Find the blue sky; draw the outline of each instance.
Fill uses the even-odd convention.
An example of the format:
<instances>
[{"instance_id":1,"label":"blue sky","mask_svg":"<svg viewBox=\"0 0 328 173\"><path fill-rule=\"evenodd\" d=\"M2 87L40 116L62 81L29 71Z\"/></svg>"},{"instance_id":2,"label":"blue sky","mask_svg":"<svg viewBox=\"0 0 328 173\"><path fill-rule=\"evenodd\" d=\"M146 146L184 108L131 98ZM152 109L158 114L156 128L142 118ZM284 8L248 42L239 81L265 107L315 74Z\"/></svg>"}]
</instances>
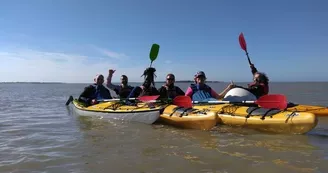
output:
<instances>
[{"instance_id":1,"label":"blue sky","mask_svg":"<svg viewBox=\"0 0 328 173\"><path fill-rule=\"evenodd\" d=\"M104 0L32 0L26 1L10 0L1 1L0 14L0 81L29 81L92 82L94 77L98 72L107 75L109 68L115 68L116 72L113 81L118 81L121 74L127 74L130 81L142 81L141 75L143 71L149 64L149 51L152 44L156 43L161 46L158 58L153 64L157 71L157 80L164 80L167 73L175 73L177 80L191 80L196 71L201 70L205 71L209 80L232 81L250 81L252 78L245 53L240 47L238 40L239 33L243 32L247 43L250 58L259 70L267 73L272 81L328 81L328 71L326 67L328 63L328 25L327 21L328 13L328 1L322 0L291 0L287 1L279 0L274 1L212 0L205 1L181 0L152 1L148 0L122 0L118 1Z\"/></svg>"}]
</instances>

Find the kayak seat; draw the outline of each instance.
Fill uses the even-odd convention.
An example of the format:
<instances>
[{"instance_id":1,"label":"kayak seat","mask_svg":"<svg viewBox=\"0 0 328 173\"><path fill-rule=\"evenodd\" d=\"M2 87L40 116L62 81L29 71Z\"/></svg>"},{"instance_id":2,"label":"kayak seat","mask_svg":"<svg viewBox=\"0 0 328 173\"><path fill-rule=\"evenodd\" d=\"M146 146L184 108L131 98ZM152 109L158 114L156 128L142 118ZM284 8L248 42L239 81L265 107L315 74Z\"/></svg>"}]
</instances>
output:
<instances>
[{"instance_id":1,"label":"kayak seat","mask_svg":"<svg viewBox=\"0 0 328 173\"><path fill-rule=\"evenodd\" d=\"M287 107L288 108L294 107L299 105L291 102L288 102Z\"/></svg>"},{"instance_id":2,"label":"kayak seat","mask_svg":"<svg viewBox=\"0 0 328 173\"><path fill-rule=\"evenodd\" d=\"M258 107L249 107L247 110L248 115L245 117L248 118L251 116L262 116L261 119L264 120L266 116L270 116L272 119L272 115L273 116L278 113L282 111L278 109L270 109Z\"/></svg>"},{"instance_id":3,"label":"kayak seat","mask_svg":"<svg viewBox=\"0 0 328 173\"><path fill-rule=\"evenodd\" d=\"M179 117L186 116L188 116L188 113L192 112L198 109L189 108L179 107L175 107L170 115L171 116L176 113L180 114L179 115Z\"/></svg>"}]
</instances>

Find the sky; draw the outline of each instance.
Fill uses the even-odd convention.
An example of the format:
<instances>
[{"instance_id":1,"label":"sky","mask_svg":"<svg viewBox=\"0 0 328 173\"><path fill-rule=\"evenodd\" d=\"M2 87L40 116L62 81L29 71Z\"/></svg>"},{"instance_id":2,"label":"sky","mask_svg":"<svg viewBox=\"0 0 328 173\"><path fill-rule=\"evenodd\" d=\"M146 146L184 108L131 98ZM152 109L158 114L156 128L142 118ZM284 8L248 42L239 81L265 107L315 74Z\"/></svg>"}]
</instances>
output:
<instances>
[{"instance_id":1,"label":"sky","mask_svg":"<svg viewBox=\"0 0 328 173\"><path fill-rule=\"evenodd\" d=\"M34 81L46 82L92 83L95 74L102 74L106 76L111 68L116 70L112 81L118 82L121 74L126 74L131 82L139 82L143 80L141 76L143 72L150 65L149 52L152 44L156 43L160 45L159 55L152 65L156 68L157 81L164 81L167 73L174 73L177 80L192 80L195 73L201 70L205 72L209 80L244 82L251 81L252 77L245 52L241 49L238 40L239 33L243 32L245 37L250 58L259 71L265 72L271 81L328 81L328 24L327 20L328 14L328 1L324 0L282 0L268 1L254 0L250 1L240 0L209 0L205 1L187 0L167 0L163 1L139 0L30 0L26 1L18 0L1 0L0 12L0 82L11 82L15 81L30 82Z\"/></svg>"}]
</instances>

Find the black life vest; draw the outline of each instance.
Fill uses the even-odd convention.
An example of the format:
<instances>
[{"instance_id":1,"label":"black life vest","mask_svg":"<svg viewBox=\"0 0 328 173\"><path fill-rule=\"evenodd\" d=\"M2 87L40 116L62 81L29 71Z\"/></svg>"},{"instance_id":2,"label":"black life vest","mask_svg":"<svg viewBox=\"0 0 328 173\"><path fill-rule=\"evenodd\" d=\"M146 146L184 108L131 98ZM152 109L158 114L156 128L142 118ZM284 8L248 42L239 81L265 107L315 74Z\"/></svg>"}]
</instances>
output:
<instances>
[{"instance_id":1,"label":"black life vest","mask_svg":"<svg viewBox=\"0 0 328 173\"><path fill-rule=\"evenodd\" d=\"M153 87L150 87L146 89L144 86L140 86L141 90L141 92L139 96L149 96L153 95L152 90L153 92Z\"/></svg>"},{"instance_id":2,"label":"black life vest","mask_svg":"<svg viewBox=\"0 0 328 173\"><path fill-rule=\"evenodd\" d=\"M120 98L127 98L133 89L133 87L131 86L122 87L122 85L120 85L120 87L119 92L117 89L113 90L115 91L117 95L119 95Z\"/></svg>"},{"instance_id":3,"label":"black life vest","mask_svg":"<svg viewBox=\"0 0 328 173\"><path fill-rule=\"evenodd\" d=\"M93 92L92 97L92 98L99 99L112 99L112 97L109 90L102 85L93 84L92 86L91 84Z\"/></svg>"},{"instance_id":4,"label":"black life vest","mask_svg":"<svg viewBox=\"0 0 328 173\"><path fill-rule=\"evenodd\" d=\"M171 88L165 85L162 86L163 88L164 86L167 92L167 97L173 99L177 96L177 91L176 86L171 87Z\"/></svg>"}]
</instances>

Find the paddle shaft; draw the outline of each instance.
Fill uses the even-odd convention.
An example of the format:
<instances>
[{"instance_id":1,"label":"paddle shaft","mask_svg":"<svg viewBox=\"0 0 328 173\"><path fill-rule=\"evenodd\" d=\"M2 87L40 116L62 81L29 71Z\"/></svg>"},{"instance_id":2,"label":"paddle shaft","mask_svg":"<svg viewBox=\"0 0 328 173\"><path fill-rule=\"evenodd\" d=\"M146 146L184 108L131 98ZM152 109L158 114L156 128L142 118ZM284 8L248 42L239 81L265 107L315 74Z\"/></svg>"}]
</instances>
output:
<instances>
[{"instance_id":1,"label":"paddle shaft","mask_svg":"<svg viewBox=\"0 0 328 173\"><path fill-rule=\"evenodd\" d=\"M230 101L193 101L191 102L196 104L201 103L224 103L228 104L243 103L256 103L256 101L240 101L236 102Z\"/></svg>"},{"instance_id":2,"label":"paddle shaft","mask_svg":"<svg viewBox=\"0 0 328 173\"><path fill-rule=\"evenodd\" d=\"M252 64L247 51L245 51L248 59L249 65L251 65Z\"/></svg>"},{"instance_id":3,"label":"paddle shaft","mask_svg":"<svg viewBox=\"0 0 328 173\"><path fill-rule=\"evenodd\" d=\"M100 102L104 102L117 101L130 100L135 100L139 98L134 98L122 99L118 98L116 99L101 99L96 101Z\"/></svg>"},{"instance_id":4,"label":"paddle shaft","mask_svg":"<svg viewBox=\"0 0 328 173\"><path fill-rule=\"evenodd\" d=\"M128 99L106 99L96 100L99 102L106 102L117 101L132 100L138 100L138 98L130 98ZM144 102L148 102L152 103L161 102L160 100L148 100L146 101L142 101Z\"/></svg>"}]
</instances>

